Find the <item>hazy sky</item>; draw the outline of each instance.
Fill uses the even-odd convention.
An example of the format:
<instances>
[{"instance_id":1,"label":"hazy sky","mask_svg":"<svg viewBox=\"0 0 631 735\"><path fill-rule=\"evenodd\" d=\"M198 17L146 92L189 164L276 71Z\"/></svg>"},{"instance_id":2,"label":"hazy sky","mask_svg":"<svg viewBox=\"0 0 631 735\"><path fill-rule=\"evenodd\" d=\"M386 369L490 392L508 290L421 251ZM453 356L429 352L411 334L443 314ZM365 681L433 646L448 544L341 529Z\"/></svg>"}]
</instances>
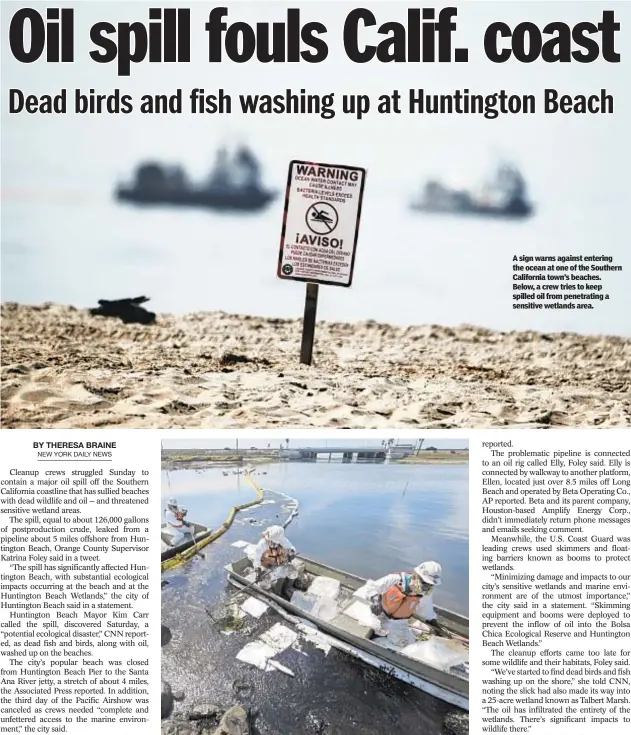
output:
<instances>
[{"instance_id":1,"label":"hazy sky","mask_svg":"<svg viewBox=\"0 0 631 735\"><path fill-rule=\"evenodd\" d=\"M285 23L288 8L301 8L300 23L320 22L327 28L328 59L320 63L263 63L258 61L209 63L206 24L212 5L206 2L167 3L191 9L191 63L137 63L128 77L117 77L115 62L100 64L91 59L90 29L96 22L148 22L147 2L36 3L37 7L75 7L75 63L21 63L12 57L6 39L1 48L3 90L15 87L29 94L89 92L131 94L136 104L131 115L8 114L8 94L2 93L2 243L4 299L32 303L49 300L89 307L98 298L115 298L147 293L156 312L182 313L201 310L281 316L302 314L304 285L276 279L281 199L260 217L226 221L197 213L138 213L109 201L116 182L127 179L140 160L182 164L194 180L207 175L218 144L247 141L261 158L266 186L282 192L290 159L352 164L368 168L356 273L352 289L327 289L320 299L318 316L329 321L356 321L369 318L393 324L475 324L502 329L631 334L631 290L626 287L631 260L627 246L630 102L628 90L631 2L459 2L453 46L469 48L469 63L353 63L344 53L342 28L351 9L369 7L379 24L395 21L405 24L410 2L232 2L226 23ZM484 55L483 36L490 23L504 20L512 29L523 20L537 24L599 22L604 9L614 10L621 26L616 46L623 62L493 63ZM502 157L522 167L537 214L527 223L476 222L413 216L407 202L430 176L466 184L481 180ZM611 255L626 272L605 274L605 287L612 298L590 310L512 310L511 255ZM447 95L461 89L485 96L499 91L536 96L540 112L533 115L505 115L491 121L480 115L406 114L409 89ZM336 116L240 113L238 95L298 93L303 88L310 94L335 94ZM543 91L550 87L565 95L598 94L604 88L615 97L615 115L554 115L541 112ZM196 87L211 95L222 89L234 99L232 115L189 114L188 95ZM141 114L138 103L143 94L171 94L182 89L183 114ZM370 95L374 108L362 120L341 112L341 96L349 94ZM402 114L379 114L375 99L395 90L402 94ZM22 3L2 2L2 38L7 39L9 21ZM378 42L377 27L361 31L362 44Z\"/></svg>"},{"instance_id":2,"label":"hazy sky","mask_svg":"<svg viewBox=\"0 0 631 735\"><path fill-rule=\"evenodd\" d=\"M2 86L17 87L28 93L58 93L61 88L131 93L136 101L142 94L184 92L186 101L191 88L204 88L209 95L222 88L236 99L238 94L277 94L306 88L309 93L366 94L373 96L401 90L405 102L407 88L423 88L428 92L447 93L466 88L484 95L504 88L511 93L540 93L545 87L555 87L568 94L596 92L604 85L613 93L626 87L628 65L596 62L558 64L509 62L495 65L484 56L484 29L494 21L505 21L512 27L525 20L539 24L561 20L571 25L588 19L598 21L605 6L599 2L468 2L458 4L454 45L469 48L469 63L353 63L344 53L343 32L345 19L353 8L368 7L380 24L390 21L407 22L408 3L288 2L231 2L226 22L269 23L286 21L286 8L301 8L301 24L316 21L325 25L329 56L320 63L261 63L255 58L244 63L208 61L208 35L204 27L213 5L205 2L168 3L169 7L191 8L191 63L139 63L132 66L130 77L117 77L116 61L98 64L88 56L94 49L89 30L98 21L147 23L150 4L143 2L83 2L79 3L37 3L38 8L70 6L75 8L75 63L47 63L44 56L30 65L15 61L6 42L2 44ZM412 165L410 179L417 175L414 159L422 156L425 167L444 173L447 153L454 142L471 141L465 159L457 158L458 173L479 172L480 160L488 163L489 152L509 150L531 166L532 147L519 141L538 133L537 159L555 156L556 147L564 142L550 133L562 126L566 142L589 132L593 142L583 153L584 167L606 151L607 139L628 122L629 104L620 92L616 116L511 115L491 121L475 116L387 115L372 113L358 123L353 116L339 113L330 121L315 115L244 115L234 109L231 115L181 115L143 115L136 109L130 115L9 115L3 99L3 177L10 176L6 186L43 176L49 161L65 156L69 171L84 178L94 160L94 146L113 141L108 151L112 170L127 173L131 152L135 159L156 155L184 163L190 171L207 171L210 148L221 140L245 137L263 150L264 159L272 160L277 151L314 156L308 160L357 160L386 184L402 172L391 164L398 157ZM622 28L618 36L618 51L629 48L629 4L614 3ZM2 35L6 40L11 17L22 3L2 2ZM375 28L366 28L359 37L363 45L383 39ZM11 164L40 159L36 170ZM190 145L191 140L208 142L208 149ZM411 141L419 146L410 160Z\"/></svg>"},{"instance_id":3,"label":"hazy sky","mask_svg":"<svg viewBox=\"0 0 631 735\"><path fill-rule=\"evenodd\" d=\"M390 437L378 435L373 439L344 439L331 436L327 440L318 438L310 439L290 439L290 448L294 448L314 446L324 446L349 447L353 446L370 447L380 447L382 440ZM175 449L202 448L206 449L231 447L236 448L235 440L226 438L222 439L166 439L161 442L164 449ZM246 437L238 439L240 447L250 447L265 448L270 444L273 448L277 448L279 444L284 443L284 439L265 437ZM439 448L468 448L468 440L464 438L458 439L441 439L427 438L424 443L424 447L433 446ZM400 444L414 444L415 438L394 440Z\"/></svg>"}]
</instances>

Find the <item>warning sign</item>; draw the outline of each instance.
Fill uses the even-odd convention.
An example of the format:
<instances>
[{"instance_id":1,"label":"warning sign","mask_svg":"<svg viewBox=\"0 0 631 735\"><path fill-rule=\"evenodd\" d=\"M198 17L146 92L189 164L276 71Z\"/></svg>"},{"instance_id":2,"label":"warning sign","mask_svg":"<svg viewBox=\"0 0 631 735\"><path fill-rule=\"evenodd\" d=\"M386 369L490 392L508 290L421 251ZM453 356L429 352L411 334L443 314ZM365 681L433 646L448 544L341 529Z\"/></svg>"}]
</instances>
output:
<instances>
[{"instance_id":1,"label":"warning sign","mask_svg":"<svg viewBox=\"0 0 631 735\"><path fill-rule=\"evenodd\" d=\"M292 161L289 170L277 274L279 278L329 285L349 287L352 282L366 170L356 167L299 161Z\"/></svg>"}]
</instances>

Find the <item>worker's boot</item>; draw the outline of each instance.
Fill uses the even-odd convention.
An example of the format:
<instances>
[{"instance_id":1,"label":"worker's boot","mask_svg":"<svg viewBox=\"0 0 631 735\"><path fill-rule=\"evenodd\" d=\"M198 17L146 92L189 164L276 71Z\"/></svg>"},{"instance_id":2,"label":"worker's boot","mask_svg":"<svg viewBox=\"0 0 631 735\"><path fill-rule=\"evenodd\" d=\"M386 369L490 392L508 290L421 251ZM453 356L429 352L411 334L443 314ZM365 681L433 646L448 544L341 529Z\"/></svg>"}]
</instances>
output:
<instances>
[{"instance_id":1,"label":"worker's boot","mask_svg":"<svg viewBox=\"0 0 631 735\"><path fill-rule=\"evenodd\" d=\"M290 601L294 590L294 580L287 578L283 582L283 584L280 596L289 601Z\"/></svg>"},{"instance_id":2,"label":"worker's boot","mask_svg":"<svg viewBox=\"0 0 631 735\"><path fill-rule=\"evenodd\" d=\"M278 596L282 596L282 592L284 585L285 579L277 579L272 582L269 588L269 591Z\"/></svg>"}]
</instances>

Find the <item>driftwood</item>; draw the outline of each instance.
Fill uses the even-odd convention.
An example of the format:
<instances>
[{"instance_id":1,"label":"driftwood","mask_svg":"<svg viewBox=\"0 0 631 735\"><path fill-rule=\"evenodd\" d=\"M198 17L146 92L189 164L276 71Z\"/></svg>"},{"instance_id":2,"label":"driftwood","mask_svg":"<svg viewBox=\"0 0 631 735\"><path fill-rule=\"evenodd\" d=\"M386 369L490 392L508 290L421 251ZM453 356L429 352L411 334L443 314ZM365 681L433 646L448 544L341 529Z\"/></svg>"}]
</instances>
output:
<instances>
[{"instance_id":1,"label":"driftwood","mask_svg":"<svg viewBox=\"0 0 631 735\"><path fill-rule=\"evenodd\" d=\"M90 314L95 316L114 317L120 318L125 323L152 324L156 318L156 314L145 309L141 305L150 299L144 296L121 299L112 301L106 300L98 300L99 307L90 309Z\"/></svg>"}]
</instances>

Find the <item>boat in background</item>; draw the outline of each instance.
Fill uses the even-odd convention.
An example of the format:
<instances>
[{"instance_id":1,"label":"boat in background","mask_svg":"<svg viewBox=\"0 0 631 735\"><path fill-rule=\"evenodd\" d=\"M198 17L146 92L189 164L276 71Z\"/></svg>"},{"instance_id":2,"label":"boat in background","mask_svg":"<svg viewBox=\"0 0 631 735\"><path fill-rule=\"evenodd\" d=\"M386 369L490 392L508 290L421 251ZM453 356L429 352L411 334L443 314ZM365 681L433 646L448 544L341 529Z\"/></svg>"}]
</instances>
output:
<instances>
[{"instance_id":1,"label":"boat in background","mask_svg":"<svg viewBox=\"0 0 631 735\"><path fill-rule=\"evenodd\" d=\"M339 641L341 648L387 673L401 672L400 678L442 700L468 710L469 692L469 673L468 656L469 618L446 609L434 606L438 621L449 633L450 638L442 638L433 633L432 628L416 617L412 626L423 631L422 642L398 647L389 643L387 637L374 637L374 630L356 617L353 608L360 604L369 610L369 602L357 594L365 587L367 580L298 555L292 563L303 567L309 581L309 591L315 581L319 580L316 586L324 588L339 581L339 593L335 601L326 599L314 609L297 604L310 596L296 590L289 601L256 583L251 558L247 556L225 567L229 580L236 586L271 602L283 609L293 618L306 620L332 639ZM409 656L410 651L415 650L416 657Z\"/></svg>"},{"instance_id":2,"label":"boat in background","mask_svg":"<svg viewBox=\"0 0 631 735\"><path fill-rule=\"evenodd\" d=\"M161 524L161 562L170 559L192 547L210 536L213 532L211 528L202 524L190 523L193 528L193 537L189 538L176 546L172 546L173 533L167 523Z\"/></svg>"},{"instance_id":3,"label":"boat in background","mask_svg":"<svg viewBox=\"0 0 631 735\"><path fill-rule=\"evenodd\" d=\"M198 207L222 211L252 212L261 210L276 198L277 194L262 185L260 163L248 147L242 145L232 157L224 146L218 152L214 167L207 181L197 185L190 182L182 166L167 166L154 162L147 162L139 165L131 183L118 185L115 194L116 200L140 205Z\"/></svg>"},{"instance_id":4,"label":"boat in background","mask_svg":"<svg viewBox=\"0 0 631 735\"><path fill-rule=\"evenodd\" d=\"M478 193L466 189L452 188L436 180L426 182L420 198L411 204L412 210L428 213L436 213L458 215L472 215L520 219L531 216L534 209L528 198L525 180L520 171L513 164L503 163L498 168L493 179L485 183Z\"/></svg>"}]
</instances>

